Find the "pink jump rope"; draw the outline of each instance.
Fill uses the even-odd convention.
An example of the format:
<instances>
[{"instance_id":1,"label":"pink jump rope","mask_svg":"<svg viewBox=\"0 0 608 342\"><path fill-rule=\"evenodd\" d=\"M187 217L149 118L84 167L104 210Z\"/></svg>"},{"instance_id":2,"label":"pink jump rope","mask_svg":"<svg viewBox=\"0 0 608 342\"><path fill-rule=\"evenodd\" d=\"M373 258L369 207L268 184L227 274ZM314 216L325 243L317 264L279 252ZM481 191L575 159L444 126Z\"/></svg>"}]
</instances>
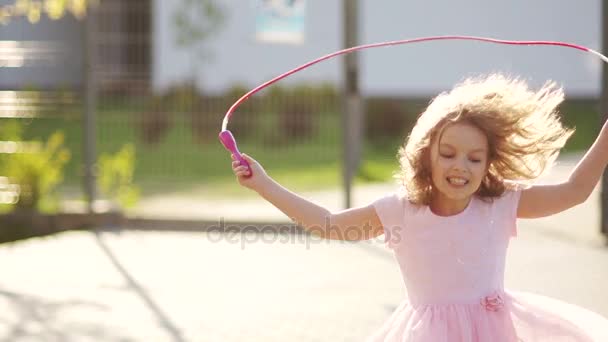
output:
<instances>
[{"instance_id":1,"label":"pink jump rope","mask_svg":"<svg viewBox=\"0 0 608 342\"><path fill-rule=\"evenodd\" d=\"M250 173L247 177L252 177L251 169L249 164L241 155L233 135L227 128L228 123L234 111L238 106L252 95L264 88L290 75L322 61L332 58L336 56L364 49L413 43L438 40L471 40L510 45L545 45L558 46L572 48L592 53L598 57L604 62L608 63L608 58L600 53L596 51L583 46L564 42L546 41L523 41L503 40L483 37L465 36L457 36L434 36L392 41L362 45L349 48L334 52L306 63L280 75L256 87L245 94L234 103L225 114L222 125L222 130L219 135L219 139L224 146L235 158L240 164L245 166L249 169Z\"/></svg>"}]
</instances>

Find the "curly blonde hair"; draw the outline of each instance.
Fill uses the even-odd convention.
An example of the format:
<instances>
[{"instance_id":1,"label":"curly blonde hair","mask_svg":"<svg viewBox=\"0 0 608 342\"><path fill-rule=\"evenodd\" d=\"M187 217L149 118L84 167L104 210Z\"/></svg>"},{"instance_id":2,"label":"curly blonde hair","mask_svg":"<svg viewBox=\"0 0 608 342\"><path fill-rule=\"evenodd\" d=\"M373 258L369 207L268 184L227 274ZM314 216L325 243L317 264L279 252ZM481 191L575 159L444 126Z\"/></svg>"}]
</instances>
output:
<instances>
[{"instance_id":1,"label":"curly blonde hair","mask_svg":"<svg viewBox=\"0 0 608 342\"><path fill-rule=\"evenodd\" d=\"M396 175L402 186L402 194L415 204L430 205L432 190L430 147L448 125L461 122L469 123L480 129L487 136L489 149L487 171L476 194L480 198L487 200L500 196L507 189L512 187L510 180L525 181L537 178L552 166L560 151L575 130L562 126L557 108L564 98L563 90L553 82L547 82L537 91L530 90L526 82L517 78L511 78L501 74L470 78L458 84L450 91L439 94L419 117L404 146L399 149L398 155L401 171Z\"/></svg>"}]
</instances>

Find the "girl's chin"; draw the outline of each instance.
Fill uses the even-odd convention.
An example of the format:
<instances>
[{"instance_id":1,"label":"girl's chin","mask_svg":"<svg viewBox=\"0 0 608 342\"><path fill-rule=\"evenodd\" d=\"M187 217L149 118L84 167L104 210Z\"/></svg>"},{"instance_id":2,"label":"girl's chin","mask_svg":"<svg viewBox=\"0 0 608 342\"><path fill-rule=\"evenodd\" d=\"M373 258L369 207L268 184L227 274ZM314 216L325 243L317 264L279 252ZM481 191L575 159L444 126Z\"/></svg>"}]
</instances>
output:
<instances>
[{"instance_id":1,"label":"girl's chin","mask_svg":"<svg viewBox=\"0 0 608 342\"><path fill-rule=\"evenodd\" d=\"M474 193L472 193L470 188L469 187L457 188L451 187L446 188L448 189L442 189L445 191L441 191L443 195L444 196L450 199L455 200L461 200L468 199Z\"/></svg>"},{"instance_id":2,"label":"girl's chin","mask_svg":"<svg viewBox=\"0 0 608 342\"><path fill-rule=\"evenodd\" d=\"M467 200L471 195L469 194L451 194L445 195L444 193L444 195L448 200L459 201Z\"/></svg>"}]
</instances>

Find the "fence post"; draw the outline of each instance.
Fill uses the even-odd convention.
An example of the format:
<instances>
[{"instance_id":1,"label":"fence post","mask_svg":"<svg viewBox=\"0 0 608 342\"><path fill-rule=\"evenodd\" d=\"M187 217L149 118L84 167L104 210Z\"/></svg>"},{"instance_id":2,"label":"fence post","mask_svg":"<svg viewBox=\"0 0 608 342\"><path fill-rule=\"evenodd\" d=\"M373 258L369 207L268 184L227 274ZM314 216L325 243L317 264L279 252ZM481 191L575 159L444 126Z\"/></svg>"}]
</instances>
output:
<instances>
[{"instance_id":1,"label":"fence post","mask_svg":"<svg viewBox=\"0 0 608 342\"><path fill-rule=\"evenodd\" d=\"M602 67L602 71L600 103L600 127L602 127L608 117L608 68L606 63L601 63ZM601 202L601 226L600 230L603 235L608 236L608 172L605 170L602 177ZM608 4L602 1L600 6L602 7L601 12L601 47L602 54L608 53Z\"/></svg>"},{"instance_id":2,"label":"fence post","mask_svg":"<svg viewBox=\"0 0 608 342\"><path fill-rule=\"evenodd\" d=\"M343 130L343 174L344 196L344 208L351 208L352 190L352 181L360 162L362 139L362 103L359 89L358 60L358 52L353 52L345 55L343 62L343 75L344 79L343 88L342 114ZM344 48L352 47L357 45L358 37L358 0L343 0L343 42Z\"/></svg>"},{"instance_id":3,"label":"fence post","mask_svg":"<svg viewBox=\"0 0 608 342\"><path fill-rule=\"evenodd\" d=\"M96 6L89 4L85 21L84 30L84 60L83 67L84 103L83 137L84 179L83 179L88 212L93 213L95 209L94 206L97 194L96 187L96 174L95 169L96 159L96 117L97 95L96 68L96 56L97 58L96 39L97 24L96 17Z\"/></svg>"}]
</instances>

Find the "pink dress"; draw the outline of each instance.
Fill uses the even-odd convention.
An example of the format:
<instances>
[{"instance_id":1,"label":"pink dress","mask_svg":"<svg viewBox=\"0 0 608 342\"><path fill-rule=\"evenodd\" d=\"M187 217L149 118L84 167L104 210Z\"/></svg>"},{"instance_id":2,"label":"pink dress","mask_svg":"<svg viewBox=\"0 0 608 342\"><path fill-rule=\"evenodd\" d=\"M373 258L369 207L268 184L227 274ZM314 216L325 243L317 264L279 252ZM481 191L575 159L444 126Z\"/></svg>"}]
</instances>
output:
<instances>
[{"instance_id":1,"label":"pink dress","mask_svg":"<svg viewBox=\"0 0 608 342\"><path fill-rule=\"evenodd\" d=\"M527 342L608 341L608 319L583 308L544 296L521 292L505 291L504 286L505 257L510 238L516 235L516 212L521 190L507 192L489 204L474 196L464 211L453 216L443 217L434 214L428 206L416 206L395 195L388 195L374 202L375 209L384 227L386 245L393 250L398 261L407 292L407 297L395 310L378 331L368 337L367 341L422 342L500 342L523 341Z\"/></svg>"}]
</instances>

